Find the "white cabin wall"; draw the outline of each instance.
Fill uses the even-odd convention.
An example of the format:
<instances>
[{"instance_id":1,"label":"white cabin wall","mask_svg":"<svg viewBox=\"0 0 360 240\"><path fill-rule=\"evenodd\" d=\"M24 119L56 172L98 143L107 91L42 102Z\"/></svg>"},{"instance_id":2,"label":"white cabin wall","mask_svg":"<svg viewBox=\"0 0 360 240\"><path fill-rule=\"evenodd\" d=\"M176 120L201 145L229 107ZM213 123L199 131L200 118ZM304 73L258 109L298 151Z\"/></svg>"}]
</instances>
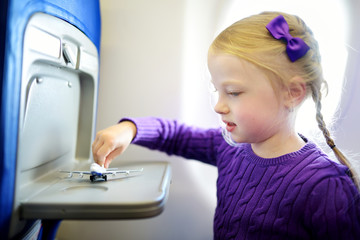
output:
<instances>
[{"instance_id":1,"label":"white cabin wall","mask_svg":"<svg viewBox=\"0 0 360 240\"><path fill-rule=\"evenodd\" d=\"M206 76L206 58L207 50L214 36L214 29L217 18L222 12L222 7L228 1L206 0L188 1L170 0L101 0L102 30L99 94L98 99L97 131L117 123L123 117L156 116L177 119L192 124L213 126L218 122L208 102L208 80ZM101 221L63 221L57 235L57 239L194 239L211 239L213 235L212 231L213 219L216 202L215 190L216 178L216 168L194 161L187 161L135 146L131 147L110 166L115 166L127 161L155 160L170 161L173 175L169 198L162 214L154 218L141 220ZM196 99L195 103L187 100ZM204 104L209 108L204 110ZM196 114L201 110L203 114ZM192 91L194 87L199 90Z\"/></svg>"}]
</instances>

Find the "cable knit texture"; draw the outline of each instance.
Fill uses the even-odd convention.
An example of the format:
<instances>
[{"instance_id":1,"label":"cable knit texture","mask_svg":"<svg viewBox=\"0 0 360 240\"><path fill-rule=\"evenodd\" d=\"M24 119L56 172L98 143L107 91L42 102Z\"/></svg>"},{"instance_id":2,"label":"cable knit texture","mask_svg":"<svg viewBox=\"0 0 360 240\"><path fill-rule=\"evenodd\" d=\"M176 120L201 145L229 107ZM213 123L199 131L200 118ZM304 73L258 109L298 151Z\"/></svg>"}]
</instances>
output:
<instances>
[{"instance_id":1,"label":"cable knit texture","mask_svg":"<svg viewBox=\"0 0 360 240\"><path fill-rule=\"evenodd\" d=\"M250 144L242 144L238 147L229 146L222 137L220 129L201 129L180 124L176 121L172 121L156 118L140 118L136 119L122 119L133 121L137 127L137 134L132 143L190 159L195 159L218 167L217 193L217 206L214 219L214 239L356 239L360 239L360 200L359 193L346 173L348 169L330 160L314 143L307 141L306 145L298 151L272 159L265 159L258 156L253 152Z\"/></svg>"}]
</instances>

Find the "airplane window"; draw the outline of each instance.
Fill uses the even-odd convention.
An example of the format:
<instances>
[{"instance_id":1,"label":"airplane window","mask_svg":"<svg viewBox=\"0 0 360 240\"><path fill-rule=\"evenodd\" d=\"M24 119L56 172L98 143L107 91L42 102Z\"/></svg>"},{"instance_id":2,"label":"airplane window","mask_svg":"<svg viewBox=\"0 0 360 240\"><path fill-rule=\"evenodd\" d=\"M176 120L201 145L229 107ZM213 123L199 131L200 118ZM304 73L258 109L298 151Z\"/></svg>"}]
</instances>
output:
<instances>
[{"instance_id":1,"label":"airplane window","mask_svg":"<svg viewBox=\"0 0 360 240\"><path fill-rule=\"evenodd\" d=\"M220 24L218 28L219 32L234 22L244 17L266 11L280 11L300 16L312 30L319 44L322 61L322 65L325 79L328 83L328 95L324 90L322 103L324 119L328 125L332 122L335 114L341 97L345 69L347 61L347 47L346 42L348 24L346 18L344 2L340 0L332 0L334 1L322 0L317 1L309 0L305 0L297 2L282 0L274 0L270 1L264 0L255 0L253 1L232 1L224 12L224 19ZM312 99L308 99L300 109L297 120L297 127L301 133L312 136L317 135L318 128L315 119L315 107ZM325 7L326 5L326 11L319 11ZM308 116L314 116L312 119ZM333 32L336 28L336 33Z\"/></svg>"}]
</instances>

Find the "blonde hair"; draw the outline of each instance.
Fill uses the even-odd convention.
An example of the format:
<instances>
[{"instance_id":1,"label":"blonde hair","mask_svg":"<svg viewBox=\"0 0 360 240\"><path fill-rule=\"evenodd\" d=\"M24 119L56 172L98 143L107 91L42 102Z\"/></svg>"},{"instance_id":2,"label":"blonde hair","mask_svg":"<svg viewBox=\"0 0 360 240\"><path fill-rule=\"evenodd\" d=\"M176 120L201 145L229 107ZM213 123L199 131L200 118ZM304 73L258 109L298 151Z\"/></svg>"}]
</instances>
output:
<instances>
[{"instance_id":1,"label":"blonde hair","mask_svg":"<svg viewBox=\"0 0 360 240\"><path fill-rule=\"evenodd\" d=\"M327 144L333 151L339 162L348 167L352 178L356 186L360 189L359 179L354 168L349 161L336 146L324 121L321 111L322 107L321 102L322 95L321 88L323 85L327 87L326 81L323 78L321 63L321 59L317 42L314 37L312 32L300 18L296 16L278 12L263 12L263 13L246 18L234 23L218 35L211 45L209 51L211 53L224 53L234 55L246 60L264 69L281 81L280 84L287 86L288 80L295 76L301 77L306 83L306 91L307 96L311 96L316 106L316 118L318 125L324 136ZM265 27L273 19L279 15L283 15L289 26L290 34L294 37L299 37L304 40L310 49L303 57L292 63L287 56L285 44L280 40L275 40Z\"/></svg>"}]
</instances>

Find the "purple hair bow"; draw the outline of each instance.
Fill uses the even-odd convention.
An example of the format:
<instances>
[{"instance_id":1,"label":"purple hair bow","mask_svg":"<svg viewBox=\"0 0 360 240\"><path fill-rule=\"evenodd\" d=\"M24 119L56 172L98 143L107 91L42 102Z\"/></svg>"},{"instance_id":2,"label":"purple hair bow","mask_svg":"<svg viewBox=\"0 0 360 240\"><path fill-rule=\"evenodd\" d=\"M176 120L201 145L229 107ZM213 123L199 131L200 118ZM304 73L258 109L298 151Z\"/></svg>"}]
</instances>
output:
<instances>
[{"instance_id":1,"label":"purple hair bow","mask_svg":"<svg viewBox=\"0 0 360 240\"><path fill-rule=\"evenodd\" d=\"M269 22L266 27L275 39L281 39L286 40L287 44L286 50L289 57L292 62L294 62L305 55L310 48L309 47L301 38L296 37L292 37L290 33L289 32L289 28L288 24L285 19L282 15L279 15Z\"/></svg>"}]
</instances>

